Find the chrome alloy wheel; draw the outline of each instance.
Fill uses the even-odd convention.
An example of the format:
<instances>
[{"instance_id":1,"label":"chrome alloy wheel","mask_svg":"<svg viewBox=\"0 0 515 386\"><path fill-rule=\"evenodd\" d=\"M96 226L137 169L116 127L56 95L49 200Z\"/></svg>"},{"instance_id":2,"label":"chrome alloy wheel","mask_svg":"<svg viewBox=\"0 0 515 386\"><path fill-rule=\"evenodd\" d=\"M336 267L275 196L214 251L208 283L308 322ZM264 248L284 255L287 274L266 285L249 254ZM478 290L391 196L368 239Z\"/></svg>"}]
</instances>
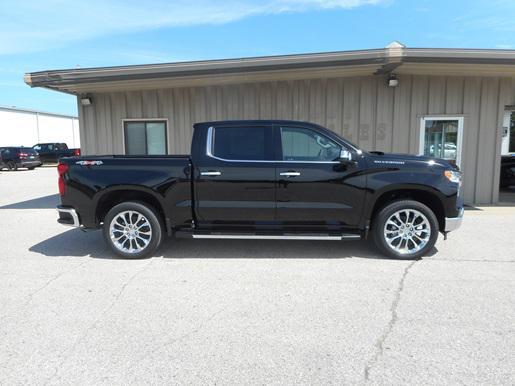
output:
<instances>
[{"instance_id":1,"label":"chrome alloy wheel","mask_svg":"<svg viewBox=\"0 0 515 386\"><path fill-rule=\"evenodd\" d=\"M115 247L122 252L131 254L140 252L148 246L152 238L152 229L150 223L146 217L140 213L135 211L124 211L117 214L112 220L109 226L109 234L112 242Z\"/></svg>"},{"instance_id":2,"label":"chrome alloy wheel","mask_svg":"<svg viewBox=\"0 0 515 386\"><path fill-rule=\"evenodd\" d=\"M402 209L392 214L385 223L384 230L384 238L388 246L396 252L403 255L416 253L422 249L429 241L431 234L431 226L426 216L418 210L412 209Z\"/></svg>"}]
</instances>

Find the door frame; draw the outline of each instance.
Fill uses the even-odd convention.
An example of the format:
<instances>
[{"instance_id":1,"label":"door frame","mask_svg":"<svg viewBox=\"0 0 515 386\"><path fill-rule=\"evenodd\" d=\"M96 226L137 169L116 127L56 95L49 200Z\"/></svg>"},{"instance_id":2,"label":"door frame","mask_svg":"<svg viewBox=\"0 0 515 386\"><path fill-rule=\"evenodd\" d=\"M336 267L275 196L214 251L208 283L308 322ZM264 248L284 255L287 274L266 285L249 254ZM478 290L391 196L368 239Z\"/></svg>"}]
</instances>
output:
<instances>
[{"instance_id":1,"label":"door frame","mask_svg":"<svg viewBox=\"0 0 515 386\"><path fill-rule=\"evenodd\" d=\"M419 148L419 155L424 155L424 145L425 137L426 121L431 120L435 121L458 120L457 148L456 163L461 169L461 162L462 150L463 138L464 120L464 116L431 115L427 115L420 118L420 125Z\"/></svg>"},{"instance_id":2,"label":"door frame","mask_svg":"<svg viewBox=\"0 0 515 386\"><path fill-rule=\"evenodd\" d=\"M511 134L510 132L511 118L512 114L515 114L515 110L510 109L508 110L504 110L503 122L502 126L503 134L502 132L501 152L501 156L515 154L515 152L509 152L510 138ZM505 136L504 131L506 131L506 135Z\"/></svg>"}]
</instances>

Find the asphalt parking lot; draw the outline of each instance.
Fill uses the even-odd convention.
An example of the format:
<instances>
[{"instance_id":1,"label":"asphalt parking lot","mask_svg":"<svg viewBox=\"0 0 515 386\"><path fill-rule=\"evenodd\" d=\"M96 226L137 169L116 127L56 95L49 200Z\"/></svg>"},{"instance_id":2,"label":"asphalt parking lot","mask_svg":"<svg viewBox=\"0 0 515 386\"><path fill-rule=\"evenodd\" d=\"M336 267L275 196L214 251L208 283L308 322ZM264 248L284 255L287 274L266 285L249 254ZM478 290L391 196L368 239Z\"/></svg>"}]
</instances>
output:
<instances>
[{"instance_id":1,"label":"asphalt parking lot","mask_svg":"<svg viewBox=\"0 0 515 386\"><path fill-rule=\"evenodd\" d=\"M445 241L440 237L433 255L417 261L383 260L366 242L167 240L158 257L134 261L113 259L98 231L86 233L56 224L57 174L54 168L39 168L34 171L0 172L0 384L125 384L129 383L184 384L515 384L515 207L495 207L466 211L464 226Z\"/></svg>"}]
</instances>

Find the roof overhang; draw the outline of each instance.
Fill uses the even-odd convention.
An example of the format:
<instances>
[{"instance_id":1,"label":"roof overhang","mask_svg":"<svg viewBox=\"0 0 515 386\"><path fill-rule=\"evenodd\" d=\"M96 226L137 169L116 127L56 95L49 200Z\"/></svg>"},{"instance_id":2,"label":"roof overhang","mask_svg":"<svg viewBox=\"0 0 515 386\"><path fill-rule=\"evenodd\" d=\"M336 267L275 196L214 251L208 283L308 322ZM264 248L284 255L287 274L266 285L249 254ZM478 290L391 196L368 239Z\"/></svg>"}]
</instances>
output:
<instances>
[{"instance_id":1,"label":"roof overhang","mask_svg":"<svg viewBox=\"0 0 515 386\"><path fill-rule=\"evenodd\" d=\"M30 87L43 87L73 94L81 94L91 92L114 91L225 84L261 81L302 79L389 74L393 72L400 74L480 75L491 76L515 76L515 50L440 49L418 48L407 48L400 46L391 46L381 49L247 58L127 66L71 69L26 73L24 79Z\"/></svg>"}]
</instances>

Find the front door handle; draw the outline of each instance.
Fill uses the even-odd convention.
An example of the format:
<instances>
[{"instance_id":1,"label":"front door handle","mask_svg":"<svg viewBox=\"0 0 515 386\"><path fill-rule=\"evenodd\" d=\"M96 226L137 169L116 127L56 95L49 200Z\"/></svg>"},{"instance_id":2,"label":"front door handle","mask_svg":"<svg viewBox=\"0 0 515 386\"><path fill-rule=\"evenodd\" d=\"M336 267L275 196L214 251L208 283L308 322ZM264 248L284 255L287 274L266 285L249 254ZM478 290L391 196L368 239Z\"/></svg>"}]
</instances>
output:
<instances>
[{"instance_id":1,"label":"front door handle","mask_svg":"<svg viewBox=\"0 0 515 386\"><path fill-rule=\"evenodd\" d=\"M220 176L222 173L219 171L205 171L200 173L202 177L203 176Z\"/></svg>"},{"instance_id":2,"label":"front door handle","mask_svg":"<svg viewBox=\"0 0 515 386\"><path fill-rule=\"evenodd\" d=\"M300 176L301 174L300 172L292 171L288 171L286 172L282 172L281 171L280 176L293 177Z\"/></svg>"}]
</instances>

